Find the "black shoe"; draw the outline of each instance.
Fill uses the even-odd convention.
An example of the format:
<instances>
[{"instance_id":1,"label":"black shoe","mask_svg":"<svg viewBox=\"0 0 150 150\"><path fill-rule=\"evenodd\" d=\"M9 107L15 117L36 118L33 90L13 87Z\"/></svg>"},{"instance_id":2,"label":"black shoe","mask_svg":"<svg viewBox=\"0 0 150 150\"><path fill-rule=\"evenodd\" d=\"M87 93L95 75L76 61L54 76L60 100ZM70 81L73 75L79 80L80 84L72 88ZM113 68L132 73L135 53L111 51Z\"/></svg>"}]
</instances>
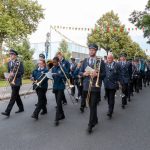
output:
<instances>
[{"instance_id":1,"label":"black shoe","mask_svg":"<svg viewBox=\"0 0 150 150\"><path fill-rule=\"evenodd\" d=\"M76 97L76 101L78 104L79 98L79 97Z\"/></svg>"},{"instance_id":2,"label":"black shoe","mask_svg":"<svg viewBox=\"0 0 150 150\"><path fill-rule=\"evenodd\" d=\"M122 105L122 109L125 109L125 105Z\"/></svg>"},{"instance_id":3,"label":"black shoe","mask_svg":"<svg viewBox=\"0 0 150 150\"><path fill-rule=\"evenodd\" d=\"M47 111L43 111L39 114L43 115L47 114Z\"/></svg>"},{"instance_id":4,"label":"black shoe","mask_svg":"<svg viewBox=\"0 0 150 150\"><path fill-rule=\"evenodd\" d=\"M104 100L107 100L107 96L104 96Z\"/></svg>"},{"instance_id":5,"label":"black shoe","mask_svg":"<svg viewBox=\"0 0 150 150\"><path fill-rule=\"evenodd\" d=\"M61 115L59 118L59 120L61 120L65 119L65 115Z\"/></svg>"},{"instance_id":6,"label":"black shoe","mask_svg":"<svg viewBox=\"0 0 150 150\"><path fill-rule=\"evenodd\" d=\"M81 107L80 108L81 113L84 113L84 109L85 108Z\"/></svg>"},{"instance_id":7,"label":"black shoe","mask_svg":"<svg viewBox=\"0 0 150 150\"><path fill-rule=\"evenodd\" d=\"M38 115L33 114L31 117L37 120L38 120Z\"/></svg>"},{"instance_id":8,"label":"black shoe","mask_svg":"<svg viewBox=\"0 0 150 150\"><path fill-rule=\"evenodd\" d=\"M19 113L24 112L24 109L20 110L19 110L14 113Z\"/></svg>"},{"instance_id":9,"label":"black shoe","mask_svg":"<svg viewBox=\"0 0 150 150\"><path fill-rule=\"evenodd\" d=\"M93 127L89 125L87 131L90 135L92 133L92 129Z\"/></svg>"},{"instance_id":10,"label":"black shoe","mask_svg":"<svg viewBox=\"0 0 150 150\"><path fill-rule=\"evenodd\" d=\"M2 112L1 114L6 116L9 117L10 115L10 113L6 112Z\"/></svg>"},{"instance_id":11,"label":"black shoe","mask_svg":"<svg viewBox=\"0 0 150 150\"><path fill-rule=\"evenodd\" d=\"M57 126L59 125L59 121L57 120L55 120L55 124L54 122L55 126Z\"/></svg>"},{"instance_id":12,"label":"black shoe","mask_svg":"<svg viewBox=\"0 0 150 150\"><path fill-rule=\"evenodd\" d=\"M35 104L35 106L39 105L37 104L39 103Z\"/></svg>"},{"instance_id":13,"label":"black shoe","mask_svg":"<svg viewBox=\"0 0 150 150\"><path fill-rule=\"evenodd\" d=\"M107 113L107 115L109 118L110 120L112 117L112 113Z\"/></svg>"},{"instance_id":14,"label":"black shoe","mask_svg":"<svg viewBox=\"0 0 150 150\"><path fill-rule=\"evenodd\" d=\"M131 99L129 97L128 101L131 102Z\"/></svg>"},{"instance_id":15,"label":"black shoe","mask_svg":"<svg viewBox=\"0 0 150 150\"><path fill-rule=\"evenodd\" d=\"M67 105L67 102L64 102L61 104L66 105Z\"/></svg>"}]
</instances>

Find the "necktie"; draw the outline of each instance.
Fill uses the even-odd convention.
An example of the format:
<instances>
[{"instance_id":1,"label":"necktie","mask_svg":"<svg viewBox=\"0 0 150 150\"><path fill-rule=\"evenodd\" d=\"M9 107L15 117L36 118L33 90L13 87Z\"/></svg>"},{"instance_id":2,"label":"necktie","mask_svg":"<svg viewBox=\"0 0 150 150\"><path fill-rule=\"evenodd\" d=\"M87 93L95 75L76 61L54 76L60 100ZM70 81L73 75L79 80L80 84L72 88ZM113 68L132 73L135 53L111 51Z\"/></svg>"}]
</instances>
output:
<instances>
[{"instance_id":1,"label":"necktie","mask_svg":"<svg viewBox=\"0 0 150 150\"><path fill-rule=\"evenodd\" d=\"M92 57L91 59L91 61L90 65L93 65L94 61Z\"/></svg>"}]
</instances>

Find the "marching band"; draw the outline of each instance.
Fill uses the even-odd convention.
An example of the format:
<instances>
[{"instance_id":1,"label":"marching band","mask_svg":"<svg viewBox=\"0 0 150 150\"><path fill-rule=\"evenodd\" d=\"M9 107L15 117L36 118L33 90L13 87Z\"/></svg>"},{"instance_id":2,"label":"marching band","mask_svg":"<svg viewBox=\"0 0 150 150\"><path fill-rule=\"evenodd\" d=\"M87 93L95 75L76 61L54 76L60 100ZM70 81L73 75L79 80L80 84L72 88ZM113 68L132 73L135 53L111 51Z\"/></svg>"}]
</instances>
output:
<instances>
[{"instance_id":1,"label":"marching band","mask_svg":"<svg viewBox=\"0 0 150 150\"><path fill-rule=\"evenodd\" d=\"M85 113L85 108L89 108L90 111L87 132L90 133L92 132L94 127L98 124L97 107L101 99L101 88L103 83L105 94L105 99L107 99L108 105L108 111L107 115L110 120L114 112L115 100L115 95L117 90L121 89L122 108L125 109L127 104L132 100L131 98L134 92L139 93L144 84L144 87L149 86L150 80L150 61L142 59L134 58L134 60L130 61L127 60L127 54L123 53L120 54L120 60L115 62L113 55L109 54L104 60L96 56L98 48L97 44L89 44L89 57L82 60L78 63L76 63L75 58L71 58L71 63L65 59L61 51L57 52L56 56L51 60L46 63L44 54L40 54L38 64L33 72L32 71L31 79L33 82L33 88L37 95L37 102L36 107L31 117L38 120L39 114L43 115L47 114L47 99L46 95L48 88L48 80L51 79L53 86L53 92L55 96L56 102L56 113L54 122L55 126L58 126L60 121L61 120L65 119L65 115L63 105L67 105L67 100L65 94L65 89L67 90L71 99L75 99L75 101L72 100L73 103L81 102L80 109L81 113ZM5 111L0 114L4 115L9 117L14 104L16 103L19 109L16 113L20 113L24 111L24 106L19 93L20 88L22 84L22 79L24 71L23 63L17 59L18 53L13 49L11 49L9 55L10 53L10 60L8 64L8 74L7 80L10 84L12 92L11 93L11 97L8 105ZM74 98L75 94L78 97Z\"/></svg>"}]
</instances>

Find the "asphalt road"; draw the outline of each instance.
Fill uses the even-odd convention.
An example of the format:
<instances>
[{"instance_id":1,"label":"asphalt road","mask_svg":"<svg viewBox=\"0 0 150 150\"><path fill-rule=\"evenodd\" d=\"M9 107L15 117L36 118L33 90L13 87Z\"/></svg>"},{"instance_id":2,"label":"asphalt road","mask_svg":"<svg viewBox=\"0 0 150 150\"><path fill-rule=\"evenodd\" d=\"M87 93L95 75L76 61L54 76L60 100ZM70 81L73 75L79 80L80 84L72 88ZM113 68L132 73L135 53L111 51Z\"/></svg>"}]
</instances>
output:
<instances>
[{"instance_id":1,"label":"asphalt road","mask_svg":"<svg viewBox=\"0 0 150 150\"><path fill-rule=\"evenodd\" d=\"M90 136L86 131L88 122L89 110L87 109L84 114L81 114L79 110L79 104L74 105L70 102L68 97L69 104L66 106L64 108L66 119L62 121L58 127L54 127L55 109L55 101L54 96L49 90L47 95L48 99L48 114L44 116L40 116L38 121L36 121L30 117L35 107L34 105L37 101L37 96L34 94L30 95L23 100L25 108L25 112L20 114L16 114L14 113L17 109L16 105L13 109L10 117L6 118L0 114L0 150L150 150L150 87L148 87L143 89L140 93L135 95L132 99L132 102L130 102L125 110L121 110L121 103L119 95L116 98L115 112L112 120L108 120L106 115L107 109L107 102L103 99L98 108L98 112L99 122L98 126L94 130L94 131ZM8 102L7 100L0 102L0 111L4 111Z\"/></svg>"}]
</instances>

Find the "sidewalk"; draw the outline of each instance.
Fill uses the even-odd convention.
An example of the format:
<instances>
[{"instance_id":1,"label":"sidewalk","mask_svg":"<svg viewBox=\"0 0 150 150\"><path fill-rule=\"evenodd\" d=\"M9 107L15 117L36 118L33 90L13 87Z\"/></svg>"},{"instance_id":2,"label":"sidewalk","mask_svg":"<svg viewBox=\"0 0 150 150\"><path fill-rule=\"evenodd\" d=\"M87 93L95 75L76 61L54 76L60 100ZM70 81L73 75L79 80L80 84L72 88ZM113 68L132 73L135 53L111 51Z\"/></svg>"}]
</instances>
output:
<instances>
[{"instance_id":1,"label":"sidewalk","mask_svg":"<svg viewBox=\"0 0 150 150\"><path fill-rule=\"evenodd\" d=\"M9 99L11 95L11 88L10 85L7 89L4 87L0 87L0 100L2 100ZM27 95L31 94L35 92L36 91L32 90L32 84L25 84L21 86L20 92L20 96L24 96L27 92L28 90L28 94ZM51 90L52 89L52 85L50 81L49 80L49 85L48 90ZM29 90L30 88L30 92Z\"/></svg>"}]
</instances>

